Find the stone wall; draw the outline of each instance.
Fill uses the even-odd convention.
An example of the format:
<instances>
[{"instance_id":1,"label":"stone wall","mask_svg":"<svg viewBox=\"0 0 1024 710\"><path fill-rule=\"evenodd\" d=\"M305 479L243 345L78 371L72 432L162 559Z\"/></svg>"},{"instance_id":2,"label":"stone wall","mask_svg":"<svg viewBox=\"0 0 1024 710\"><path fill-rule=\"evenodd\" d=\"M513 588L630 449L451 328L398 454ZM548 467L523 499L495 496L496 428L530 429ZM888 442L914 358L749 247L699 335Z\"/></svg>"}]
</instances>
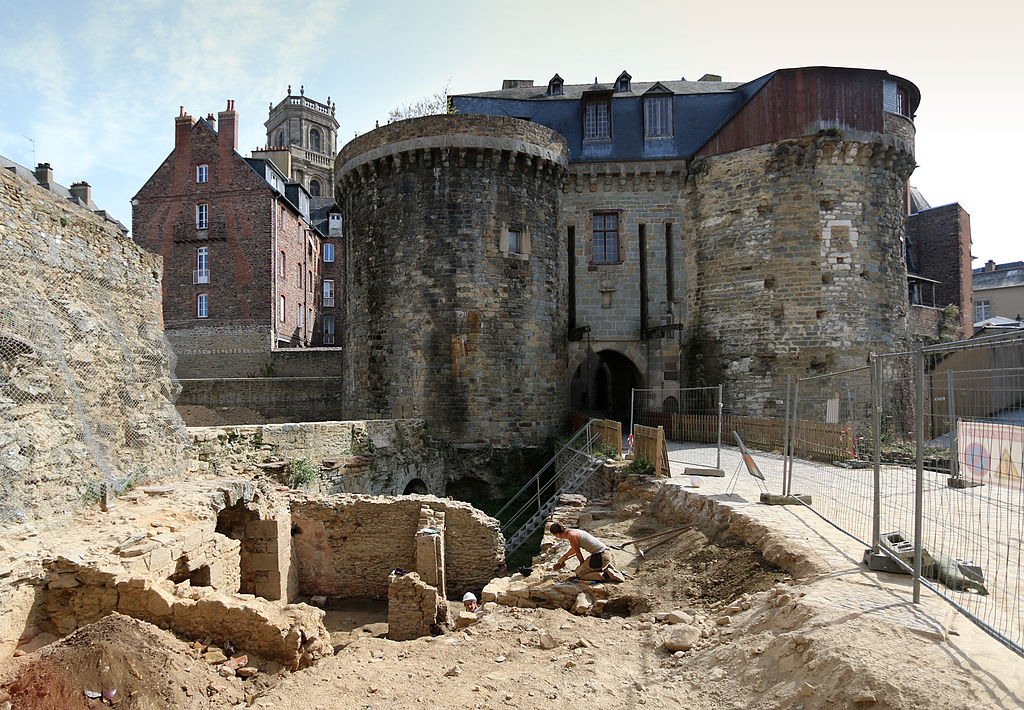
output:
<instances>
[{"instance_id":1,"label":"stone wall","mask_svg":"<svg viewBox=\"0 0 1024 710\"><path fill-rule=\"evenodd\" d=\"M910 155L880 142L860 143L821 136L769 144L707 159L691 166L690 248L687 252L688 312L693 314L690 325L704 341L713 343L727 390L725 395L739 413L773 413L785 390L785 374L800 376L863 366L869 353L898 350L906 337L906 270L901 248L903 187L914 163Z\"/></svg>"},{"instance_id":2,"label":"stone wall","mask_svg":"<svg viewBox=\"0 0 1024 710\"><path fill-rule=\"evenodd\" d=\"M336 162L339 202L343 211L347 245L345 406L350 417L422 417L432 435L449 442L504 446L537 445L559 429L566 412L563 392L566 321L565 249L559 226L559 180L567 160L564 139L548 128L510 118L452 115L402 121L357 138L342 150ZM519 232L520 252L508 250L509 231Z\"/></svg>"},{"instance_id":3,"label":"stone wall","mask_svg":"<svg viewBox=\"0 0 1024 710\"><path fill-rule=\"evenodd\" d=\"M388 420L349 422L313 422L222 427L190 427L188 431L194 441L197 466L222 473L259 468L284 471L282 466L266 465L307 458L320 472L316 487L326 493L401 494L409 487L439 494L445 490L445 472L440 450L430 441L420 420Z\"/></svg>"},{"instance_id":4,"label":"stone wall","mask_svg":"<svg viewBox=\"0 0 1024 710\"><path fill-rule=\"evenodd\" d=\"M176 356L175 373L179 379L212 378L235 378L269 376L286 377L340 377L343 371L341 350L337 348L294 348L272 349L272 332L267 326L207 326L167 331L167 339Z\"/></svg>"},{"instance_id":5,"label":"stone wall","mask_svg":"<svg viewBox=\"0 0 1024 710\"><path fill-rule=\"evenodd\" d=\"M181 470L189 440L172 402L171 354L163 339L160 303L161 259L144 252L102 218L6 171L0 171L0 241L5 252L0 276L0 412L0 523L29 519L54 521L96 499L102 482L116 489Z\"/></svg>"},{"instance_id":6,"label":"stone wall","mask_svg":"<svg viewBox=\"0 0 1024 710\"><path fill-rule=\"evenodd\" d=\"M387 598L390 573L397 567L409 572L416 569L416 534L423 505L444 513L444 558L448 594L460 599L465 590L479 590L504 568L504 540L498 522L465 503L428 496L379 497L355 496L329 497L293 494L291 508L293 527L293 548L299 575L299 584L304 593L330 596Z\"/></svg>"},{"instance_id":7,"label":"stone wall","mask_svg":"<svg viewBox=\"0 0 1024 710\"><path fill-rule=\"evenodd\" d=\"M572 248L570 275L575 284L570 327L590 328L585 339L570 343L571 410L629 421L628 405L631 387L659 388L679 386L680 325L686 322L687 271L685 255L688 244L685 193L687 167L684 160L634 163L579 163L571 166L562 193L563 231ZM619 247L616 261L594 259L594 215L616 215ZM598 383L592 381L603 367L612 367L611 379L620 389L608 398ZM590 368L587 361L588 351L601 356L600 364ZM620 365L624 358L633 368Z\"/></svg>"},{"instance_id":8,"label":"stone wall","mask_svg":"<svg viewBox=\"0 0 1024 710\"><path fill-rule=\"evenodd\" d=\"M261 422L307 422L336 421L343 418L341 378L311 377L275 377L216 379L195 379L179 380L181 390L176 401L186 425L193 426L254 424ZM194 417L192 407L203 407L199 422Z\"/></svg>"}]
</instances>

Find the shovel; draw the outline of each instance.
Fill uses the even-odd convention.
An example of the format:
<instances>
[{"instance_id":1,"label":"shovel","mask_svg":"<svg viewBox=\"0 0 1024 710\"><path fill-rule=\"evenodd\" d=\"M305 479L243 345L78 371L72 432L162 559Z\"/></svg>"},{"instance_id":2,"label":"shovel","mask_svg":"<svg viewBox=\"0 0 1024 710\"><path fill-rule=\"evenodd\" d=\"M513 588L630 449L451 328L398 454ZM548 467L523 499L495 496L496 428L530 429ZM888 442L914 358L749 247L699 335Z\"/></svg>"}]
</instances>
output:
<instances>
[{"instance_id":1,"label":"shovel","mask_svg":"<svg viewBox=\"0 0 1024 710\"><path fill-rule=\"evenodd\" d=\"M673 528L629 541L620 545L608 544L611 548L624 551L626 546L633 545L639 557L644 560L646 554L655 548L668 542L684 532L693 528L692 524ZM658 538L664 538L652 544L645 549L641 549L637 543L648 541Z\"/></svg>"}]
</instances>

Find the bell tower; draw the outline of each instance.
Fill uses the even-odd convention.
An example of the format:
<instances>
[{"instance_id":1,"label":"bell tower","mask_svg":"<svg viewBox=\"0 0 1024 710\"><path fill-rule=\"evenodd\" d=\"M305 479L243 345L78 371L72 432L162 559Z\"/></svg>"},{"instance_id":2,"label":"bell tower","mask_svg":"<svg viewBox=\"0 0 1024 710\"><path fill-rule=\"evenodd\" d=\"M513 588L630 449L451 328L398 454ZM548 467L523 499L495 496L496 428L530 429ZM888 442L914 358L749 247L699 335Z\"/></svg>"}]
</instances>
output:
<instances>
[{"instance_id":1,"label":"bell tower","mask_svg":"<svg viewBox=\"0 0 1024 710\"><path fill-rule=\"evenodd\" d=\"M286 97L276 105L270 104L267 122L267 150L286 150L290 155L291 179L301 184L315 197L333 197L333 170L336 151L337 132L339 125L335 117L336 106L328 96L326 104L304 96L304 86L300 86L300 94L294 95L289 84Z\"/></svg>"}]
</instances>

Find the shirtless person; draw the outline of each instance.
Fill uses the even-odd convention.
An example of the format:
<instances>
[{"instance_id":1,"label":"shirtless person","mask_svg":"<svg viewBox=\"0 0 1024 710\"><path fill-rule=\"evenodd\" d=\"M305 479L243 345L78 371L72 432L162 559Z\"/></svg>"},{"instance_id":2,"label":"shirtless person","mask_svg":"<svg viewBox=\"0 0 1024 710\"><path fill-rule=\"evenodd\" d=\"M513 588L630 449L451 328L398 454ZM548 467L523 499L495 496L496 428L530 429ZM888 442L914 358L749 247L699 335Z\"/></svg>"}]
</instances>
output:
<instances>
[{"instance_id":1,"label":"shirtless person","mask_svg":"<svg viewBox=\"0 0 1024 710\"><path fill-rule=\"evenodd\" d=\"M582 580L599 581L612 581L621 582L626 580L613 566L609 547L588 532L580 529L569 529L557 522L553 522L549 529L552 535L558 538L568 540L570 548L553 567L555 571L563 568L567 559L575 554L581 564L575 571L575 576ZM586 550L590 555L585 561L581 550Z\"/></svg>"}]
</instances>

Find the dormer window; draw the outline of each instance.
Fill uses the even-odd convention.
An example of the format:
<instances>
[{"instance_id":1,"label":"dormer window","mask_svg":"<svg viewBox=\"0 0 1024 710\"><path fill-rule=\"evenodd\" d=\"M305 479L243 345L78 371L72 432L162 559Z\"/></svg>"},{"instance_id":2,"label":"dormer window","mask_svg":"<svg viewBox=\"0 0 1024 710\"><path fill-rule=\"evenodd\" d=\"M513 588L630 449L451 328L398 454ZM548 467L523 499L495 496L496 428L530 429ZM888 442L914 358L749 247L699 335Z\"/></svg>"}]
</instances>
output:
<instances>
[{"instance_id":1,"label":"dormer window","mask_svg":"<svg viewBox=\"0 0 1024 710\"><path fill-rule=\"evenodd\" d=\"M631 76L625 71L623 71L616 80L615 89L615 93L631 92Z\"/></svg>"},{"instance_id":2,"label":"dormer window","mask_svg":"<svg viewBox=\"0 0 1024 710\"><path fill-rule=\"evenodd\" d=\"M584 114L583 118L584 140L610 140L610 96L606 95L589 98L584 102Z\"/></svg>"},{"instance_id":3,"label":"dormer window","mask_svg":"<svg viewBox=\"0 0 1024 710\"><path fill-rule=\"evenodd\" d=\"M559 96L563 95L563 89L564 81L557 73L549 80L547 92L549 96Z\"/></svg>"}]
</instances>

